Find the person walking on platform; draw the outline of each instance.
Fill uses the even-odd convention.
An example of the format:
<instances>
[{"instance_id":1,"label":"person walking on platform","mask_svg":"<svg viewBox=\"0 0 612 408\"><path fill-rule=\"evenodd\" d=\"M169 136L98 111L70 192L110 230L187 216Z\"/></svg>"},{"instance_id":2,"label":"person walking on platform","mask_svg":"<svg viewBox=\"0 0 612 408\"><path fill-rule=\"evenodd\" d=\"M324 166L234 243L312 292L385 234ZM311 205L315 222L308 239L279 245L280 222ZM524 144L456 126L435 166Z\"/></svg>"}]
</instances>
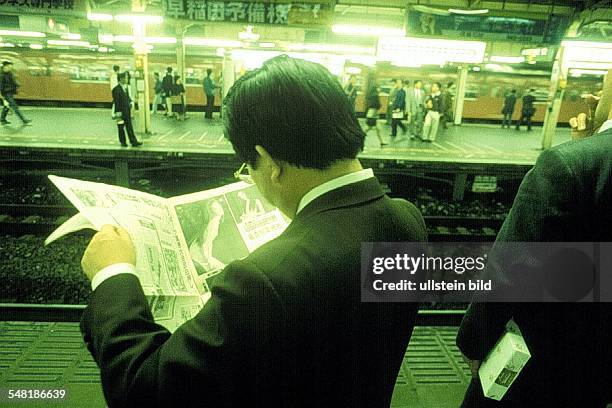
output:
<instances>
[{"instance_id":1,"label":"person walking on platform","mask_svg":"<svg viewBox=\"0 0 612 408\"><path fill-rule=\"evenodd\" d=\"M162 95L163 93L162 82L160 79L159 73L155 71L154 76L154 96L152 104L152 114L156 114L157 113L158 105L163 102L163 98Z\"/></svg>"},{"instance_id":2,"label":"person walking on platform","mask_svg":"<svg viewBox=\"0 0 612 408\"><path fill-rule=\"evenodd\" d=\"M416 80L413 87L408 89L406 92L406 109L410 116L409 126L410 138L421 137L425 108L424 109L425 95L422 86L422 80Z\"/></svg>"},{"instance_id":3,"label":"person walking on platform","mask_svg":"<svg viewBox=\"0 0 612 408\"><path fill-rule=\"evenodd\" d=\"M428 111L425 117L422 140L427 142L431 142L435 141L440 121L440 118L444 111L442 96L440 89L440 82L434 82L431 87L431 94L426 102L426 107Z\"/></svg>"},{"instance_id":4,"label":"person walking on platform","mask_svg":"<svg viewBox=\"0 0 612 408\"><path fill-rule=\"evenodd\" d=\"M212 119L213 117L214 102L216 89L217 87L212 77L213 69L207 68L207 75L205 79L203 84L204 90L206 97L206 106L205 119Z\"/></svg>"},{"instance_id":5,"label":"person walking on platform","mask_svg":"<svg viewBox=\"0 0 612 408\"><path fill-rule=\"evenodd\" d=\"M12 72L13 65L11 61L2 61L2 68L0 74L0 98L2 98L3 104L3 109L0 118L0 124L5 125L9 123L6 118L11 108L15 114L20 118L24 125L31 123L31 120L27 119L21 112L14 98L17 93L19 85Z\"/></svg>"},{"instance_id":6,"label":"person walking on platform","mask_svg":"<svg viewBox=\"0 0 612 408\"><path fill-rule=\"evenodd\" d=\"M453 94L453 82L449 82L445 90L443 92L440 88L441 94L441 100L442 102L440 116L440 128L446 131L447 127L447 122L452 121L452 114Z\"/></svg>"},{"instance_id":7,"label":"person walking on platform","mask_svg":"<svg viewBox=\"0 0 612 408\"><path fill-rule=\"evenodd\" d=\"M355 77L354 73L353 75L351 75L347 84L344 89L345 93L347 96L351 105L355 110L355 103L357 95L356 75Z\"/></svg>"},{"instance_id":8,"label":"person walking on platform","mask_svg":"<svg viewBox=\"0 0 612 408\"><path fill-rule=\"evenodd\" d=\"M387 104L386 114L385 116L387 125L391 125L392 123L392 118L393 104L394 102L397 89L395 85L397 81L395 78L391 80L391 88L388 95Z\"/></svg>"},{"instance_id":9,"label":"person walking on platform","mask_svg":"<svg viewBox=\"0 0 612 408\"><path fill-rule=\"evenodd\" d=\"M167 71L162 81L162 94L165 101L166 111L163 116L172 116L172 102L171 98L173 94L174 79L172 73L172 67L167 67Z\"/></svg>"},{"instance_id":10,"label":"person walking on platform","mask_svg":"<svg viewBox=\"0 0 612 408\"><path fill-rule=\"evenodd\" d=\"M403 88L403 82L401 79L397 79L395 85L395 96L392 107L392 124L391 137L395 138L397 135L397 127L399 126L402 130L404 136L408 130L402 121L404 117L405 113L406 105L406 94Z\"/></svg>"},{"instance_id":11,"label":"person walking on platform","mask_svg":"<svg viewBox=\"0 0 612 408\"><path fill-rule=\"evenodd\" d=\"M377 121L379 117L379 110L381 106L380 100L379 98L378 89L375 78L370 78L368 81L368 89L366 95L366 123L367 127L365 131L366 135L370 130L374 128L381 148L389 143L384 142L382 137L381 132L377 125Z\"/></svg>"},{"instance_id":12,"label":"person walking on platform","mask_svg":"<svg viewBox=\"0 0 612 408\"><path fill-rule=\"evenodd\" d=\"M114 105L116 114L120 120L117 121L118 133L119 140L122 147L127 147L125 133L127 130L128 137L130 142L133 147L137 147L143 144L137 140L134 133L131 116L131 100L127 89L128 83L128 76L126 72L118 74L119 83L112 91Z\"/></svg>"},{"instance_id":13,"label":"person walking on platform","mask_svg":"<svg viewBox=\"0 0 612 408\"><path fill-rule=\"evenodd\" d=\"M535 112L534 101L535 103L535 98L534 93L535 91L532 87L527 94L523 96L522 101L521 116L516 125L516 130L520 130L520 126L524 121L527 126L527 131L531 131L531 119Z\"/></svg>"},{"instance_id":14,"label":"person walking on platform","mask_svg":"<svg viewBox=\"0 0 612 408\"><path fill-rule=\"evenodd\" d=\"M514 111L517 98L516 97L516 90L514 89L505 97L504 102L501 113L503 114L502 128L506 127L509 128L512 120L512 116Z\"/></svg>"}]
</instances>

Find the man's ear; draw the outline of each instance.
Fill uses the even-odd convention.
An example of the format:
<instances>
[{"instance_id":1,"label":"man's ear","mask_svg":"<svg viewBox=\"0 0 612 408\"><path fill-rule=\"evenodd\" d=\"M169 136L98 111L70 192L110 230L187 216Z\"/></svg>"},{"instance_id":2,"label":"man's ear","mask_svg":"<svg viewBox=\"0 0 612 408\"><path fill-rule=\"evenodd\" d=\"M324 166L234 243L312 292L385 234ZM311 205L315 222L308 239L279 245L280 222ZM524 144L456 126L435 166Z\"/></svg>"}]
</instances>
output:
<instances>
[{"instance_id":1,"label":"man's ear","mask_svg":"<svg viewBox=\"0 0 612 408\"><path fill-rule=\"evenodd\" d=\"M267 174L269 174L270 181L274 183L278 183L283 173L283 169L281 163L273 158L270 154L264 147L260 145L256 145L255 148L260 157L260 161L258 166L263 166Z\"/></svg>"}]
</instances>

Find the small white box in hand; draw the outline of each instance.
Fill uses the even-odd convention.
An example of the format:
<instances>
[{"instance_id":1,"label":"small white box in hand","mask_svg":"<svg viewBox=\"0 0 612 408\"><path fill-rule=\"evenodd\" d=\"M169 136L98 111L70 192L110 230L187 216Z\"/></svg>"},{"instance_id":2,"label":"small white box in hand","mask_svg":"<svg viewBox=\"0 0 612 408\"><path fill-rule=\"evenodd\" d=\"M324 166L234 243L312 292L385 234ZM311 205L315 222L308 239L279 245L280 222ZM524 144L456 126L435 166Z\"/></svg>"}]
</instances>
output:
<instances>
[{"instance_id":1,"label":"small white box in hand","mask_svg":"<svg viewBox=\"0 0 612 408\"><path fill-rule=\"evenodd\" d=\"M484 360L481 365L478 372L484 395L489 398L499 401L501 400L526 364L531 356L530 352L523 338L519 328L513 320L510 320L506 327L506 331L500 338Z\"/></svg>"}]
</instances>

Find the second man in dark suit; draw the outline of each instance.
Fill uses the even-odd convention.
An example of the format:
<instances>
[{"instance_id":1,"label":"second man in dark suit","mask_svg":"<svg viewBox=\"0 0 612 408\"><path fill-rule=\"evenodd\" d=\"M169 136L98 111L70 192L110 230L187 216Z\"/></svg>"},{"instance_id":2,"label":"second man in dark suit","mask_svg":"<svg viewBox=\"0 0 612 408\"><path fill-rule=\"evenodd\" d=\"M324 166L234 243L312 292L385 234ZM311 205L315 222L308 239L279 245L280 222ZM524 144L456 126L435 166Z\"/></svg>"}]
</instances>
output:
<instances>
[{"instance_id":1,"label":"second man in dark suit","mask_svg":"<svg viewBox=\"0 0 612 408\"><path fill-rule=\"evenodd\" d=\"M118 74L118 85L113 88L112 92L115 115L117 119L118 137L122 147L127 147L126 138L126 130L130 142L133 147L137 147L143 144L136 139L133 128L131 114L131 99L127 91L128 81L127 73L126 72Z\"/></svg>"}]
</instances>

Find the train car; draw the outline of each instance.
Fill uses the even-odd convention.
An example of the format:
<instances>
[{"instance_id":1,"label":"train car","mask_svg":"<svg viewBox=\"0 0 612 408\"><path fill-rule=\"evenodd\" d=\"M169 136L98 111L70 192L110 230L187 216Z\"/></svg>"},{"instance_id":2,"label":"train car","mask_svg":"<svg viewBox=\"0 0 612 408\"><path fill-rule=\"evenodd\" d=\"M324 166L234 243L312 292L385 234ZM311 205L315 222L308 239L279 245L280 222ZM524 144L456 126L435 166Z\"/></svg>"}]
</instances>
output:
<instances>
[{"instance_id":1,"label":"train car","mask_svg":"<svg viewBox=\"0 0 612 408\"><path fill-rule=\"evenodd\" d=\"M133 67L133 56L124 54L44 50L29 50L16 52L2 49L0 53L0 59L13 61L17 77L21 85L17 98L28 103L48 105L95 105L108 106L111 102L109 79L113 65L119 65L123 71ZM469 121L493 122L501 121L501 109L504 97L511 89L517 89L518 100L513 119L519 119L521 105L520 98L530 87L536 90L536 110L533 121L542 123L545 114L550 78L546 72L522 73L503 73L484 71L469 71L463 112L463 119ZM445 87L450 83L457 83L456 69L452 67L434 69L397 67L390 65L376 66L382 106L381 113L385 113L392 77L411 80L422 79L427 92L432 82L437 81ZM187 103L191 109L203 110L205 101L202 83L208 68L212 68L218 81L222 70L222 58L213 56L200 56L186 55L185 83ZM586 93L594 93L602 88L602 77L590 77L569 78L560 112L559 123L567 123L570 117L587 110L579 95ZM176 67L175 55L150 54L149 59L149 73L158 72L163 76L167 66ZM356 99L356 111L362 115L365 111L364 87L369 69L365 66L358 75L358 85L361 89ZM219 108L221 100L219 89L214 103ZM153 81L149 80L151 99L153 98Z\"/></svg>"}]
</instances>

